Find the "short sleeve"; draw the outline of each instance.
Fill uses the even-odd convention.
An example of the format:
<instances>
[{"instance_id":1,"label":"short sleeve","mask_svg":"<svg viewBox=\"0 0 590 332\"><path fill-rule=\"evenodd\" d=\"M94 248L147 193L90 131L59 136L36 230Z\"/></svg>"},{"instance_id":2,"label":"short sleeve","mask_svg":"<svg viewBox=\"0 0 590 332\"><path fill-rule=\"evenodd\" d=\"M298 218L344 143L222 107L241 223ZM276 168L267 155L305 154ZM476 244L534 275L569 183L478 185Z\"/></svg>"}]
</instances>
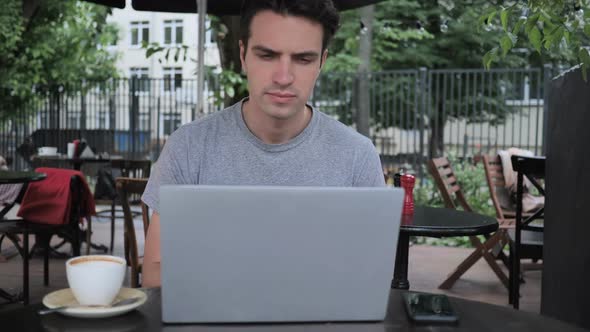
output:
<instances>
[{"instance_id":1,"label":"short sleeve","mask_svg":"<svg viewBox=\"0 0 590 332\"><path fill-rule=\"evenodd\" d=\"M150 177L146 188L142 196L143 202L156 212L159 212L160 192L160 186L168 184L191 184L188 172L188 148L185 130L181 127L171 135L165 144L161 153L155 165Z\"/></svg>"}]
</instances>

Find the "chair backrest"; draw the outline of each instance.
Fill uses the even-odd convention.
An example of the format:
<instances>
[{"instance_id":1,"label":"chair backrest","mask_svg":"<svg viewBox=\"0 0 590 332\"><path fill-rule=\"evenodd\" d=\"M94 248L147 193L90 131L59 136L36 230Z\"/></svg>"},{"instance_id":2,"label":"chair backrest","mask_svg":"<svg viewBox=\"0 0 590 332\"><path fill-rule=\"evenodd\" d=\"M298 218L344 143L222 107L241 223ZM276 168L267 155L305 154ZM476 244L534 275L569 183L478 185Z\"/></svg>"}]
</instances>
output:
<instances>
[{"instance_id":1,"label":"chair backrest","mask_svg":"<svg viewBox=\"0 0 590 332\"><path fill-rule=\"evenodd\" d=\"M151 160L141 160L119 159L112 159L111 162L111 167L114 169L119 169L121 172L121 177L132 178L149 178L151 170Z\"/></svg>"},{"instance_id":2,"label":"chair backrest","mask_svg":"<svg viewBox=\"0 0 590 332\"><path fill-rule=\"evenodd\" d=\"M472 212L472 210L466 200L456 177L453 171L449 161L446 157L442 157L431 159L428 163L429 173L432 175L441 194L446 207L457 209L457 202L465 211Z\"/></svg>"},{"instance_id":3,"label":"chair backrest","mask_svg":"<svg viewBox=\"0 0 590 332\"><path fill-rule=\"evenodd\" d=\"M512 155L511 159L513 170L517 172L517 196L516 219L519 224L523 218L523 203L522 201L525 190L524 185L524 179L527 178L533 186L535 186L541 195L545 196L545 189L541 180L545 178L545 157L531 157ZM543 218L544 216L544 206L542 206L525 218L523 225L523 230L532 220Z\"/></svg>"},{"instance_id":4,"label":"chair backrest","mask_svg":"<svg viewBox=\"0 0 590 332\"><path fill-rule=\"evenodd\" d=\"M120 198L124 216L125 257L129 265L134 266L139 266L139 256L136 233L133 221L133 215L130 206L130 195L139 196L145 191L148 179L144 178L139 179L122 177L118 177L116 180L117 191ZM149 225L149 213L148 208L145 203L141 202L142 217L144 229L144 241Z\"/></svg>"},{"instance_id":5,"label":"chair backrest","mask_svg":"<svg viewBox=\"0 0 590 332\"><path fill-rule=\"evenodd\" d=\"M497 154L495 157L484 155L483 158L484 168L487 182L493 204L496 211L496 215L498 219L502 220L506 219L498 197L498 189L506 186L503 169L502 162L499 156Z\"/></svg>"}]
</instances>

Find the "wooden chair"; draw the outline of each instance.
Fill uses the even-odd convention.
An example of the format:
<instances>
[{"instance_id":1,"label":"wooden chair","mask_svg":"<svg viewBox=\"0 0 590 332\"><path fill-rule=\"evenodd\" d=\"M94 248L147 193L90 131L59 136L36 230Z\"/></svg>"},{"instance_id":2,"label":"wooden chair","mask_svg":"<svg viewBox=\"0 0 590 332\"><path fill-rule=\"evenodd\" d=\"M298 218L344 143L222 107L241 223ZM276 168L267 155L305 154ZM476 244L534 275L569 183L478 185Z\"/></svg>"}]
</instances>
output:
<instances>
[{"instance_id":1,"label":"wooden chair","mask_svg":"<svg viewBox=\"0 0 590 332\"><path fill-rule=\"evenodd\" d=\"M482 159L490 196L496 213L496 217L500 223L506 225L506 227L500 231L504 232L504 237L500 244L496 248L497 256L502 259L507 268L510 269L510 265L507 258L502 251L506 243L510 244L511 240L508 231L510 229L514 229L515 217L515 211L513 210L505 209L501 204L499 196L505 197L505 199L509 199L509 192L505 189L506 185L505 181L503 168L501 160L499 156L493 157L486 155L481 158ZM501 193L500 191L506 191Z\"/></svg>"},{"instance_id":2,"label":"wooden chair","mask_svg":"<svg viewBox=\"0 0 590 332\"><path fill-rule=\"evenodd\" d=\"M138 196L142 194L146 187L148 179L140 179L120 177L116 179L116 185L120 201L123 209L124 219L124 230L125 228L124 238L125 256L127 264L131 268L130 279L131 287L140 287L140 275L142 268L143 257L139 252L137 242L137 237L133 221L134 215L131 210L130 198L135 195ZM146 236L150 221L148 208L142 201L140 204L144 230L144 241Z\"/></svg>"},{"instance_id":3,"label":"wooden chair","mask_svg":"<svg viewBox=\"0 0 590 332\"><path fill-rule=\"evenodd\" d=\"M113 159L110 164L112 178L108 180L114 185L116 177L135 178L149 178L151 169L151 161L148 160ZM114 196L106 198L107 197L95 198L96 203L99 204L110 205L110 209L97 212L97 216L109 211L111 221L110 252L113 251L115 231L115 219L117 218L116 211L117 213L116 205L119 204L119 197L115 194ZM138 195L133 195L130 198L133 204L138 204L139 200L140 200Z\"/></svg>"},{"instance_id":4,"label":"wooden chair","mask_svg":"<svg viewBox=\"0 0 590 332\"><path fill-rule=\"evenodd\" d=\"M507 276L501 269L492 253L492 249L498 244L505 240L506 236L505 229L511 225L499 221L499 230L492 235L488 237L483 244L478 237L474 236L468 237L475 248L473 252L461 263L456 268L438 287L442 289L450 289L457 280L472 266L481 258L483 257L503 284L508 288L510 283ZM447 208L456 209L459 205L464 211L473 212L466 200L456 177L455 176L449 161L446 157L431 159L428 163L429 171L433 177Z\"/></svg>"},{"instance_id":5,"label":"wooden chair","mask_svg":"<svg viewBox=\"0 0 590 332\"><path fill-rule=\"evenodd\" d=\"M544 205L528 215L523 214L522 202L524 190L524 178L526 177L537 189L541 195L545 196L545 189L540 180L545 178L545 157L528 157L512 155L511 159L513 170L517 172L516 222L515 223L514 242L510 249L510 260L512 264L510 271L510 302L516 310L519 308L519 297L521 262L521 258L533 258L537 259L542 258L542 244L536 243L525 243L522 239L522 231L543 232L544 228L543 224L533 223L535 220L544 219Z\"/></svg>"}]
</instances>

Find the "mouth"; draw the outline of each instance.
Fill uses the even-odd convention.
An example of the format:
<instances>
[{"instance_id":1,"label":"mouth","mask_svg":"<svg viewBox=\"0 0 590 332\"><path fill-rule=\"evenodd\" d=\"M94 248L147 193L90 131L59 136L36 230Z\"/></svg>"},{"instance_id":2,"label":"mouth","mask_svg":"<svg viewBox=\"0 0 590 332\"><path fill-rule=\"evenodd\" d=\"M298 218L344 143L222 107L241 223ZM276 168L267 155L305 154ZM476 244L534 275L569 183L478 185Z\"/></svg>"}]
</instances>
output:
<instances>
[{"instance_id":1,"label":"mouth","mask_svg":"<svg viewBox=\"0 0 590 332\"><path fill-rule=\"evenodd\" d=\"M296 95L291 93L275 92L268 92L267 94L273 102L281 104L290 102L296 98Z\"/></svg>"}]
</instances>

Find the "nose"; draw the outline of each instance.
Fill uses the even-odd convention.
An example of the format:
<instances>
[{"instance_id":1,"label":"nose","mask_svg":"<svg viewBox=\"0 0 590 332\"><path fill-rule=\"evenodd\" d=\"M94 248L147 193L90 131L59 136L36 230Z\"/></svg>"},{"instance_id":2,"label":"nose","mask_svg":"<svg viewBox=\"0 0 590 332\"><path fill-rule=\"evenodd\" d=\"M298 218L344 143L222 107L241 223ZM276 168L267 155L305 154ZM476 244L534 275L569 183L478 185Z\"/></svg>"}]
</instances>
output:
<instances>
[{"instance_id":1,"label":"nose","mask_svg":"<svg viewBox=\"0 0 590 332\"><path fill-rule=\"evenodd\" d=\"M290 60L286 59L282 59L277 62L275 69L273 73L273 83L282 87L287 86L293 83L294 79L292 68L292 64Z\"/></svg>"}]
</instances>

